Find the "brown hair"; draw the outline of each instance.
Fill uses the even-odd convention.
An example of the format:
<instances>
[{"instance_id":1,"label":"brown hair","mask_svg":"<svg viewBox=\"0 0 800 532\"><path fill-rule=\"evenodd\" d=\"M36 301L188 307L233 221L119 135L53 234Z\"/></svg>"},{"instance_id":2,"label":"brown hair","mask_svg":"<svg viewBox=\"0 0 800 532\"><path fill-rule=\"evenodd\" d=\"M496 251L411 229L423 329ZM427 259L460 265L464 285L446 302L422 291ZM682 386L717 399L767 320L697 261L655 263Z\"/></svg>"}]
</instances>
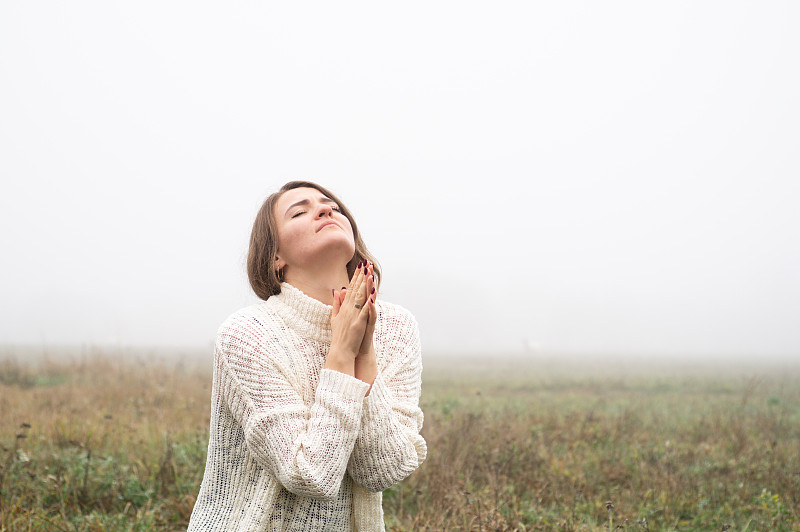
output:
<instances>
[{"instance_id":1,"label":"brown hair","mask_svg":"<svg viewBox=\"0 0 800 532\"><path fill-rule=\"evenodd\" d=\"M256 215L251 234L247 262L247 271L250 284L257 296L264 300L281 292L282 272L275 269L275 259L278 249L277 226L274 216L274 206L283 193L296 188L314 188L335 202L339 207L342 213L349 221L353 231L356 252L347 264L348 277L352 277L359 262L365 259L374 264L375 285L379 286L380 276L380 269L376 259L371 255L361 237L353 216L344 204L328 190L315 183L306 181L292 181L287 183L277 192L267 197Z\"/></svg>"}]
</instances>

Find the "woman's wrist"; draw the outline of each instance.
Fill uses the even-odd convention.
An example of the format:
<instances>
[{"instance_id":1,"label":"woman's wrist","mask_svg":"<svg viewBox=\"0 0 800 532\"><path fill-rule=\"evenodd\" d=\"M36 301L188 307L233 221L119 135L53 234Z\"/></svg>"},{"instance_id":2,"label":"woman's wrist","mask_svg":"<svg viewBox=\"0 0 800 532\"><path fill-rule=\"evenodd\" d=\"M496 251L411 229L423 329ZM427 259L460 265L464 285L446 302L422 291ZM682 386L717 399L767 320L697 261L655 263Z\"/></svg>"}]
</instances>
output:
<instances>
[{"instance_id":1,"label":"woman's wrist","mask_svg":"<svg viewBox=\"0 0 800 532\"><path fill-rule=\"evenodd\" d=\"M329 352L324 367L326 369L331 369L351 376L355 376L355 357L351 354L339 349L332 347Z\"/></svg>"},{"instance_id":2,"label":"woman's wrist","mask_svg":"<svg viewBox=\"0 0 800 532\"><path fill-rule=\"evenodd\" d=\"M354 377L370 385L370 390L368 390L367 394L368 396L377 374L378 370L377 363L377 359L373 348L367 352L359 354L354 363Z\"/></svg>"}]
</instances>

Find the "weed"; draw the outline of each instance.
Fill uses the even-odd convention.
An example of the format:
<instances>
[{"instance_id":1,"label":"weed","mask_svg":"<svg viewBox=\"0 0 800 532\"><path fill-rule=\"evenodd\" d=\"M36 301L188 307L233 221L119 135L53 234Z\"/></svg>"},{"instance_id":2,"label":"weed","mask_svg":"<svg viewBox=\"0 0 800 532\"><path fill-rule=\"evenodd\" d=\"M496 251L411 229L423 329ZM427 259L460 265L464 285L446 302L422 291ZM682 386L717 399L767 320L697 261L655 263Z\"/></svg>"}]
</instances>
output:
<instances>
[{"instance_id":1,"label":"weed","mask_svg":"<svg viewBox=\"0 0 800 532\"><path fill-rule=\"evenodd\" d=\"M427 462L403 482L383 492L387 530L582 531L627 530L800 530L800 413L792 406L800 403L797 368L741 379L741 369L731 373L641 369L609 365L604 369L551 367L546 371L535 365L460 361L452 364L426 363L421 404L426 416L423 432L429 447ZM0 360L0 531L23 530L185 530L203 474L209 423L210 368L135 359L123 360L97 355L77 361L47 361L39 367Z\"/></svg>"}]
</instances>

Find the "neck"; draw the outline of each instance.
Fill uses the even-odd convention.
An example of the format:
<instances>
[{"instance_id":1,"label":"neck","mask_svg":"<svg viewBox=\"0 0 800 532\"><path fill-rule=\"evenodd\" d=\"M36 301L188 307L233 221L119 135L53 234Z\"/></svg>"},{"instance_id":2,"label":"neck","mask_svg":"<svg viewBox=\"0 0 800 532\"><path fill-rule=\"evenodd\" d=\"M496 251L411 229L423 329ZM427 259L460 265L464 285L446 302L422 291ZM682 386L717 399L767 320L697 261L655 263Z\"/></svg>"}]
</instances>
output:
<instances>
[{"instance_id":1,"label":"neck","mask_svg":"<svg viewBox=\"0 0 800 532\"><path fill-rule=\"evenodd\" d=\"M319 301L328 305L333 305L333 300L332 289L339 291L344 286L349 285L349 278L345 267L337 270L323 270L319 271L303 270L287 271L285 277L285 281L309 296Z\"/></svg>"}]
</instances>

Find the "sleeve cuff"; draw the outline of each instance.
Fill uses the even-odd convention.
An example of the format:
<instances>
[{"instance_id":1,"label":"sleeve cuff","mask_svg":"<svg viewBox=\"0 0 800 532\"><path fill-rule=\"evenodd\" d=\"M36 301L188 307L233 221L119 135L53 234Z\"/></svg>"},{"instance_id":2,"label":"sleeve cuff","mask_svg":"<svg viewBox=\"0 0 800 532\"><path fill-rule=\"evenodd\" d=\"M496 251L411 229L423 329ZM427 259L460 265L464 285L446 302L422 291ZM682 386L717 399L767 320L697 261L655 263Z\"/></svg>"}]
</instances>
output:
<instances>
[{"instance_id":1,"label":"sleeve cuff","mask_svg":"<svg viewBox=\"0 0 800 532\"><path fill-rule=\"evenodd\" d=\"M369 390L370 385L352 376L330 369L323 369L320 374L320 379L318 385L317 391L330 392L342 395L347 399L358 400L363 400Z\"/></svg>"},{"instance_id":2,"label":"sleeve cuff","mask_svg":"<svg viewBox=\"0 0 800 532\"><path fill-rule=\"evenodd\" d=\"M364 398L364 402L363 415L368 419L380 418L385 416L387 412L391 410L391 392L385 384L379 371L372 385L369 395Z\"/></svg>"}]
</instances>

